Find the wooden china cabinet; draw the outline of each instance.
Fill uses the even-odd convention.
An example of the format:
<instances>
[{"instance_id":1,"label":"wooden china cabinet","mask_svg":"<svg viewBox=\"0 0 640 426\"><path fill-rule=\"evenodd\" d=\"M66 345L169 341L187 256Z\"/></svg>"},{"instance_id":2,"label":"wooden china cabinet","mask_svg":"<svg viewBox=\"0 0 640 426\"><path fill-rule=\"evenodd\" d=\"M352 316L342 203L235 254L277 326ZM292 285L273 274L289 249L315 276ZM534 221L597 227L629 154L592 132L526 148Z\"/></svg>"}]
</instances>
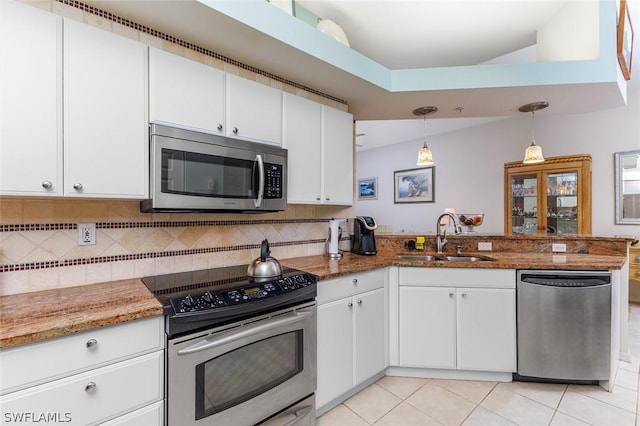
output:
<instances>
[{"instance_id":1,"label":"wooden china cabinet","mask_svg":"<svg viewBox=\"0 0 640 426\"><path fill-rule=\"evenodd\" d=\"M518 162L504 163L505 222L504 233L508 235L552 235L557 234L590 235L591 229L591 156L587 154L546 158L543 163L529 165Z\"/></svg>"}]
</instances>

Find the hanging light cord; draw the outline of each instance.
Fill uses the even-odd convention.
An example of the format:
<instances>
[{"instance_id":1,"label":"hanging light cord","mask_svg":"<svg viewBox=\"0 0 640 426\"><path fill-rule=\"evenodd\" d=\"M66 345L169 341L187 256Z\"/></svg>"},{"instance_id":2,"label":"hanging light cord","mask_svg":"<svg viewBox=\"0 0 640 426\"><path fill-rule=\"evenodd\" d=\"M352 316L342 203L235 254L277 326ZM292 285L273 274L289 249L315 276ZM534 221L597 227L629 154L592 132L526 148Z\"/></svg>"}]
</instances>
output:
<instances>
[{"instance_id":1,"label":"hanging light cord","mask_svg":"<svg viewBox=\"0 0 640 426\"><path fill-rule=\"evenodd\" d=\"M532 145L535 145L535 127L534 123L535 119L535 111L531 111L532 113L532 130L531 128L532 136Z\"/></svg>"},{"instance_id":2,"label":"hanging light cord","mask_svg":"<svg viewBox=\"0 0 640 426\"><path fill-rule=\"evenodd\" d=\"M424 142L423 147L425 148L429 147L427 145L427 124L426 115L427 114L423 115L424 127Z\"/></svg>"}]
</instances>

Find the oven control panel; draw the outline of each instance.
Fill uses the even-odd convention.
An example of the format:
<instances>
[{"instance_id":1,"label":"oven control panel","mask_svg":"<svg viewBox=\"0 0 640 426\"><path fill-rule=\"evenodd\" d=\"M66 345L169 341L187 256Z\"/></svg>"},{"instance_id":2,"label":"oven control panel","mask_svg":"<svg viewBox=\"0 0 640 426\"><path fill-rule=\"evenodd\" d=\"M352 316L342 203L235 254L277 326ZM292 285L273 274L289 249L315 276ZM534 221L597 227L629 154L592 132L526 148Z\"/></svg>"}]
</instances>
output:
<instances>
[{"instance_id":1,"label":"oven control panel","mask_svg":"<svg viewBox=\"0 0 640 426\"><path fill-rule=\"evenodd\" d=\"M220 291L207 291L203 293L191 294L181 298L170 299L171 304L175 313L177 314L213 310L220 308L239 305L292 292L316 283L318 278L305 273L290 276L259 283L251 283L246 286L228 290Z\"/></svg>"}]
</instances>

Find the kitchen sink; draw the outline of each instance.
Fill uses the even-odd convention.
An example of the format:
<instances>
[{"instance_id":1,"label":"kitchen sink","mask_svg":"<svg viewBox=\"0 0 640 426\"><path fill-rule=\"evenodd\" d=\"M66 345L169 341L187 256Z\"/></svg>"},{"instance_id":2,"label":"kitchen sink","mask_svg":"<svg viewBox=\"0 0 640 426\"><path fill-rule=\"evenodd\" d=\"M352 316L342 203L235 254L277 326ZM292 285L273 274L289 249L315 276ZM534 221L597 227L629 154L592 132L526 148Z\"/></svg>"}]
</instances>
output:
<instances>
[{"instance_id":1,"label":"kitchen sink","mask_svg":"<svg viewBox=\"0 0 640 426\"><path fill-rule=\"evenodd\" d=\"M475 261L491 261L495 259L485 256L471 256L457 255L453 255L451 256L443 256L439 258L439 260L452 261L477 262Z\"/></svg>"},{"instance_id":2,"label":"kitchen sink","mask_svg":"<svg viewBox=\"0 0 640 426\"><path fill-rule=\"evenodd\" d=\"M488 261L492 261L496 259L486 256L476 256L454 255L433 255L411 254L400 254L397 256L401 259L410 260L433 261L450 261L467 262Z\"/></svg>"},{"instance_id":3,"label":"kitchen sink","mask_svg":"<svg viewBox=\"0 0 640 426\"><path fill-rule=\"evenodd\" d=\"M437 260L441 260L441 258L436 256L428 255L401 254L397 256L402 259L413 260L433 261Z\"/></svg>"}]
</instances>

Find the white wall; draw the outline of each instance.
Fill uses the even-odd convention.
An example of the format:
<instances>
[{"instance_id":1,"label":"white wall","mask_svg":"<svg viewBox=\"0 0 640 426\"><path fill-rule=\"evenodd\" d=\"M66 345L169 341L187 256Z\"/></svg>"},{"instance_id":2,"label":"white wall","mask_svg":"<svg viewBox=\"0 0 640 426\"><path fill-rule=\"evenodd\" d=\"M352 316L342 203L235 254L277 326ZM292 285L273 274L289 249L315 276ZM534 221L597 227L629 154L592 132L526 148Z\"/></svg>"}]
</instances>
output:
<instances>
[{"instance_id":1,"label":"white wall","mask_svg":"<svg viewBox=\"0 0 640 426\"><path fill-rule=\"evenodd\" d=\"M445 207L454 207L458 213L486 213L485 222L477 231L481 233L503 233L504 198L503 163L521 160L526 146L530 143L531 115L522 115L430 138L429 143L435 158L435 203L409 204L394 204L393 171L416 168L415 163L421 143L408 142L357 153L356 170L358 178L378 177L379 192L377 200L357 201L356 214L373 216L380 225L391 225L396 233L404 232L434 233L436 218ZM536 141L546 157L586 153L592 154L592 197L593 203L592 220L592 234L601 236L624 235L640 236L640 225L615 225L614 198L614 152L640 149L640 91L638 87L638 70L634 74L635 83L629 85L627 107L601 111L597 113L566 115L552 115L553 104L546 110L536 114L535 125Z\"/></svg>"}]
</instances>

